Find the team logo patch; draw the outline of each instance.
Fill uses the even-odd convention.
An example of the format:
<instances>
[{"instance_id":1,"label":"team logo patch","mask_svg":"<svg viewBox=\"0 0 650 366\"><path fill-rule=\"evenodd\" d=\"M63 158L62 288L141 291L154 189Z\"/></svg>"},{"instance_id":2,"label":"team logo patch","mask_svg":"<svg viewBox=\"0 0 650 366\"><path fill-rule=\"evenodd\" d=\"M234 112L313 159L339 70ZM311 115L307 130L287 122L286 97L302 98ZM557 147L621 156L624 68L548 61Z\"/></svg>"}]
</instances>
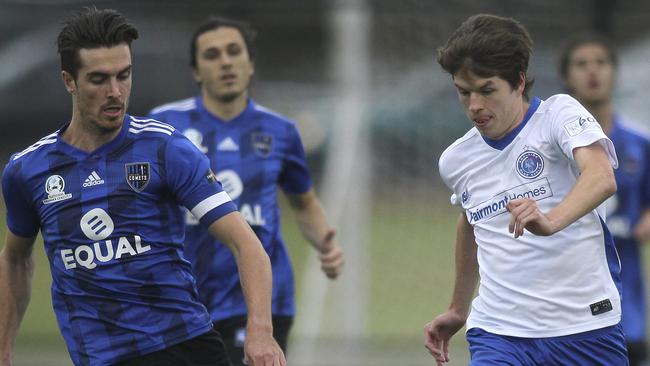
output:
<instances>
[{"instance_id":1,"label":"team logo patch","mask_svg":"<svg viewBox=\"0 0 650 366\"><path fill-rule=\"evenodd\" d=\"M217 177L211 169L208 169L207 173L206 171L206 178L208 182L212 184L213 183L218 182L218 178Z\"/></svg>"},{"instance_id":2,"label":"team logo patch","mask_svg":"<svg viewBox=\"0 0 650 366\"><path fill-rule=\"evenodd\" d=\"M130 163L125 165L126 180L130 187L137 192L141 192L148 184L150 180L150 166L148 162L140 162L138 163Z\"/></svg>"},{"instance_id":3,"label":"team logo patch","mask_svg":"<svg viewBox=\"0 0 650 366\"><path fill-rule=\"evenodd\" d=\"M64 200L68 199L72 197L71 193L66 194L64 188L65 190L65 182L63 178L59 175L52 175L46 180L45 189L46 193L48 194L48 198L42 201L44 205L47 204Z\"/></svg>"},{"instance_id":4,"label":"team logo patch","mask_svg":"<svg viewBox=\"0 0 650 366\"><path fill-rule=\"evenodd\" d=\"M268 157L272 151L273 139L271 135L264 133L253 133L251 137L253 149L260 155L263 157Z\"/></svg>"},{"instance_id":5,"label":"team logo patch","mask_svg":"<svg viewBox=\"0 0 650 366\"><path fill-rule=\"evenodd\" d=\"M531 150L527 150L520 154L516 161L516 169L518 174L522 177L528 179L533 179L538 177L542 172L544 168L544 162L542 157L536 152Z\"/></svg>"},{"instance_id":6,"label":"team logo patch","mask_svg":"<svg viewBox=\"0 0 650 366\"><path fill-rule=\"evenodd\" d=\"M564 126L565 130L570 137L573 137L581 133L592 123L596 122L594 118L590 116L584 117L578 117L577 119L565 124Z\"/></svg>"}]
</instances>

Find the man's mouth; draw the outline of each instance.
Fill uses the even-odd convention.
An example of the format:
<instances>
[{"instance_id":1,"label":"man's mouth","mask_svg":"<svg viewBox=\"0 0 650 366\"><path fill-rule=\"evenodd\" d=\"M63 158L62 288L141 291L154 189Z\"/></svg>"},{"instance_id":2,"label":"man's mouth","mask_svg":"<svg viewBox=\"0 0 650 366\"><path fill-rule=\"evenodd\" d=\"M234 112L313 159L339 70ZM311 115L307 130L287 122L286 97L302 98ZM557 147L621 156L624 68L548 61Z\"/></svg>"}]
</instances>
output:
<instances>
[{"instance_id":1,"label":"man's mouth","mask_svg":"<svg viewBox=\"0 0 650 366\"><path fill-rule=\"evenodd\" d=\"M115 117L119 116L123 109L121 105L111 105L103 108L102 111L105 115L107 115L111 117Z\"/></svg>"}]
</instances>

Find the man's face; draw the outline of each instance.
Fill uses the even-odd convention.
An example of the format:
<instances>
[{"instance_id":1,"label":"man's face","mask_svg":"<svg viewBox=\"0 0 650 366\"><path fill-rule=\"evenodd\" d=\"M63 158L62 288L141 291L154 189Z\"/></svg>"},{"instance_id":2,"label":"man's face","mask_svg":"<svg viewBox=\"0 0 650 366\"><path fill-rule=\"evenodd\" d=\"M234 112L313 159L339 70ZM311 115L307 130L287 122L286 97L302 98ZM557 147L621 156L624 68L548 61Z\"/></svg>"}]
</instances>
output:
<instances>
[{"instance_id":1,"label":"man's face","mask_svg":"<svg viewBox=\"0 0 650 366\"><path fill-rule=\"evenodd\" d=\"M201 84L204 96L223 102L230 102L240 98L246 98L250 80L254 72L254 65L249 56L244 39L241 34L236 28L224 26L202 34L196 39L196 56L197 64L193 72L194 79Z\"/></svg>"},{"instance_id":2,"label":"man's face","mask_svg":"<svg viewBox=\"0 0 650 366\"><path fill-rule=\"evenodd\" d=\"M81 64L75 81L71 75L64 71L63 77L66 87L73 95L73 105L77 115L72 117L78 119L86 126L97 130L101 133L111 132L120 129L127 107L132 85L131 70L132 70L130 49L125 43L109 48L80 49L79 54Z\"/></svg>"},{"instance_id":3,"label":"man's face","mask_svg":"<svg viewBox=\"0 0 650 366\"><path fill-rule=\"evenodd\" d=\"M570 57L565 82L566 86L576 99L586 104L592 105L609 101L611 99L614 85L615 69L607 49L597 43L586 43L574 49Z\"/></svg>"},{"instance_id":4,"label":"man's face","mask_svg":"<svg viewBox=\"0 0 650 366\"><path fill-rule=\"evenodd\" d=\"M524 105L522 96L524 84L523 77L518 87L513 89L507 81L497 76L486 78L480 77L469 71L462 71L454 76L453 80L458 92L459 100L467 116L482 135L495 140L500 139L517 126L522 121L524 113Z\"/></svg>"}]
</instances>

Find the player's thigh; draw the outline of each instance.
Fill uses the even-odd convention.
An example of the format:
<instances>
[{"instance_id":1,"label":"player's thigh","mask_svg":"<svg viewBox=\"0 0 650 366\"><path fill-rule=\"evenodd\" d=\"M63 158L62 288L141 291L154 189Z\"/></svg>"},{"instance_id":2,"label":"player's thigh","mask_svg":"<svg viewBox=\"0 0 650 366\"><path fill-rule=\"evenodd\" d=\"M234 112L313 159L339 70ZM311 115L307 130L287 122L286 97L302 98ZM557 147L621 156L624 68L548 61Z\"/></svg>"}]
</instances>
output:
<instances>
[{"instance_id":1,"label":"player's thigh","mask_svg":"<svg viewBox=\"0 0 650 366\"><path fill-rule=\"evenodd\" d=\"M204 334L164 349L130 359L119 363L113 366L140 366L145 365L168 366L232 366L227 356L224 344L219 334L213 330Z\"/></svg>"},{"instance_id":2,"label":"player's thigh","mask_svg":"<svg viewBox=\"0 0 650 366\"><path fill-rule=\"evenodd\" d=\"M247 320L246 316L238 316L215 322L214 328L222 335L228 356L234 366L244 366L244 348L246 333L246 324ZM274 337L282 349L286 353L289 334L293 323L293 317L289 316L273 316L272 320L274 331Z\"/></svg>"},{"instance_id":3,"label":"player's thigh","mask_svg":"<svg viewBox=\"0 0 650 366\"><path fill-rule=\"evenodd\" d=\"M470 358L469 366L533 366L536 364L533 358L534 351L530 346L525 339L503 336L490 333L478 328L473 328L466 332L466 337L469 344Z\"/></svg>"},{"instance_id":4,"label":"player's thigh","mask_svg":"<svg viewBox=\"0 0 650 366\"><path fill-rule=\"evenodd\" d=\"M273 316L273 329L274 337L277 342L282 349L285 354L287 353L287 348L289 335L293 322L293 316Z\"/></svg>"},{"instance_id":5,"label":"player's thigh","mask_svg":"<svg viewBox=\"0 0 650 366\"><path fill-rule=\"evenodd\" d=\"M595 330L564 337L559 337L543 341L546 349L545 351L552 364L566 366L596 366L609 365L624 366L629 365L625 339L621 325L617 325Z\"/></svg>"},{"instance_id":6,"label":"player's thigh","mask_svg":"<svg viewBox=\"0 0 650 366\"><path fill-rule=\"evenodd\" d=\"M225 319L214 323L214 329L219 332L222 336L228 356L233 366L240 366L244 365L244 347L246 331L246 324L247 320L246 316L236 316L234 317Z\"/></svg>"}]
</instances>

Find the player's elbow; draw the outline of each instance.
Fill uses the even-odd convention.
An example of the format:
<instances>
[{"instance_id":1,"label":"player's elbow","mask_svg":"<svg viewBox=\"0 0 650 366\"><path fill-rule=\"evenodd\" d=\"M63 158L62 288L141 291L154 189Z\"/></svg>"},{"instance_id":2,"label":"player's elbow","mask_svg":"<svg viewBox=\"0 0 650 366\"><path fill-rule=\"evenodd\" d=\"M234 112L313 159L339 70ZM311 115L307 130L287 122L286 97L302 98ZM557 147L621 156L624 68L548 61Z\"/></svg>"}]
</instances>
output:
<instances>
[{"instance_id":1,"label":"player's elbow","mask_svg":"<svg viewBox=\"0 0 650 366\"><path fill-rule=\"evenodd\" d=\"M609 169L604 172L602 179L600 180L601 184L602 193L604 198L607 198L615 194L617 190L617 185L614 174L613 169Z\"/></svg>"}]
</instances>

